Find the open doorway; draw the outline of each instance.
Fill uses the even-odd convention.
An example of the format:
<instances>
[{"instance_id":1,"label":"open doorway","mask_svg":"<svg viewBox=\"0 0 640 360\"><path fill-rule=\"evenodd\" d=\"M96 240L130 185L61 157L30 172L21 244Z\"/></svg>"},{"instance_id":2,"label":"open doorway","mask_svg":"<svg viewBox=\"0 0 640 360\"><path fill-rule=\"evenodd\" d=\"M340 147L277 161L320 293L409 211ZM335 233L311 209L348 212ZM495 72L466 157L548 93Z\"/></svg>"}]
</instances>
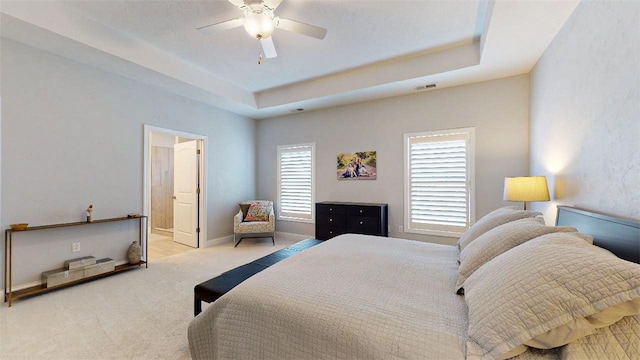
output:
<instances>
[{"instance_id":1,"label":"open doorway","mask_svg":"<svg viewBox=\"0 0 640 360\"><path fill-rule=\"evenodd\" d=\"M145 125L145 141L144 212L149 218L149 247L146 252L150 260L156 259L185 252L204 245L206 230L206 203L205 150L207 137L205 136Z\"/></svg>"}]
</instances>

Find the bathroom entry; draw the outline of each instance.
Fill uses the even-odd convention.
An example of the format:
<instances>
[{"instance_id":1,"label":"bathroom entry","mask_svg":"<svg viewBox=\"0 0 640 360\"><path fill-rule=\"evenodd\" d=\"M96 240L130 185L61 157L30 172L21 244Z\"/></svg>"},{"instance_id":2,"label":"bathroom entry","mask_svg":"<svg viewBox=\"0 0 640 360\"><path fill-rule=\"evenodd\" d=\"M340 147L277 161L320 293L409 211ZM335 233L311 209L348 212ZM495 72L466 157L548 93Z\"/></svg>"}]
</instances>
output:
<instances>
[{"instance_id":1,"label":"bathroom entry","mask_svg":"<svg viewBox=\"0 0 640 360\"><path fill-rule=\"evenodd\" d=\"M148 161L149 179L148 183L150 239L150 255L158 254L166 256L185 251L191 248L197 248L199 244L201 201L200 185L201 177L200 168L202 163L200 156L203 140L180 136L169 133L151 131L149 135L149 154Z\"/></svg>"}]
</instances>

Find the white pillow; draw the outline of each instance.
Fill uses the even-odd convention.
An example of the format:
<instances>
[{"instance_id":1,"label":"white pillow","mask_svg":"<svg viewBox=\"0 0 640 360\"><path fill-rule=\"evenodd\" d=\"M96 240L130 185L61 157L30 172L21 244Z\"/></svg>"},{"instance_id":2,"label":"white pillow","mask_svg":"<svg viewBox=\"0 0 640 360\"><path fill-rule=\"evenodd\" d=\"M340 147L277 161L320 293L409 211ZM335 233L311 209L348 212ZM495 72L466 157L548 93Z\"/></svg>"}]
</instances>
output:
<instances>
[{"instance_id":1,"label":"white pillow","mask_svg":"<svg viewBox=\"0 0 640 360\"><path fill-rule=\"evenodd\" d=\"M525 242L546 234L556 232L578 232L574 227L545 226L544 219L537 217L535 218L526 218L517 220L500 225L482 234L462 250L460 254L460 266L458 270L458 278L455 290L458 294L463 294L463 282L482 265L504 252Z\"/></svg>"},{"instance_id":2,"label":"white pillow","mask_svg":"<svg viewBox=\"0 0 640 360\"><path fill-rule=\"evenodd\" d=\"M543 215L539 212L525 210L521 210L516 207L504 207L495 210L481 218L481 219L475 222L461 237L458 242L458 246L461 251L479 236L492 229L500 225L513 221L525 218L531 218Z\"/></svg>"},{"instance_id":3,"label":"white pillow","mask_svg":"<svg viewBox=\"0 0 640 360\"><path fill-rule=\"evenodd\" d=\"M499 358L527 344L533 346L556 347L592 333L598 328L623 316L637 314L640 295L640 265L617 258L608 251L589 244L589 236L577 233L551 233L529 241L498 256L478 269L464 282L465 296L469 313L469 322L467 346L467 359L492 359Z\"/></svg>"}]
</instances>

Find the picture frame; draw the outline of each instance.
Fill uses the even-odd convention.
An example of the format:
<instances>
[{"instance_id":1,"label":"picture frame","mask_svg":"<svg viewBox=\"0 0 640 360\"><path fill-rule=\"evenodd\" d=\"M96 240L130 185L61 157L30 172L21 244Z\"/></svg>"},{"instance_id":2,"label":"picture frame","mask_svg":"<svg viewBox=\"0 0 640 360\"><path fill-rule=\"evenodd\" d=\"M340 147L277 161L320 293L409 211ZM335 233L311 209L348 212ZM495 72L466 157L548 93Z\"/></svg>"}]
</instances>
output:
<instances>
[{"instance_id":1,"label":"picture frame","mask_svg":"<svg viewBox=\"0 0 640 360\"><path fill-rule=\"evenodd\" d=\"M376 151L361 151L363 152L345 153L337 153L337 180L376 180L377 176L377 156Z\"/></svg>"}]
</instances>

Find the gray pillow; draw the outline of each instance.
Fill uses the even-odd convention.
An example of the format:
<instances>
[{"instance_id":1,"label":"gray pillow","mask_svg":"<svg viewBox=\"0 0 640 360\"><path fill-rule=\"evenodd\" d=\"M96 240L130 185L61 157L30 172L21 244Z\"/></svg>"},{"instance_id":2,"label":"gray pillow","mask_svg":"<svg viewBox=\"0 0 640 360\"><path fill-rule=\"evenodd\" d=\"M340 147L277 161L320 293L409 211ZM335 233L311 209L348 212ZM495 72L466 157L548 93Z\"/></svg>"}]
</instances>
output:
<instances>
[{"instance_id":1,"label":"gray pillow","mask_svg":"<svg viewBox=\"0 0 640 360\"><path fill-rule=\"evenodd\" d=\"M531 218L543 215L539 212L525 210L521 210L516 207L504 207L495 210L481 218L472 225L458 241L458 246L461 251L479 236L492 229L500 225L513 221L525 218Z\"/></svg>"},{"instance_id":2,"label":"gray pillow","mask_svg":"<svg viewBox=\"0 0 640 360\"><path fill-rule=\"evenodd\" d=\"M251 203L240 203L239 206L242 212L242 219L244 220L246 217L248 210L250 207Z\"/></svg>"},{"instance_id":3,"label":"gray pillow","mask_svg":"<svg viewBox=\"0 0 640 360\"><path fill-rule=\"evenodd\" d=\"M546 226L543 219L539 217L527 218L517 220L500 225L486 232L478 237L467 246L460 253L460 266L458 270L458 278L455 290L458 294L463 294L463 282L482 265L499 255L527 241L549 233L558 232L578 232L574 227L566 227Z\"/></svg>"},{"instance_id":4,"label":"gray pillow","mask_svg":"<svg viewBox=\"0 0 640 360\"><path fill-rule=\"evenodd\" d=\"M640 313L640 266L616 257L608 251L590 244L591 237L580 233L560 233L546 234L516 247L498 256L475 271L464 283L469 322L467 346L467 359L503 358L507 354L514 356L526 350L526 346L543 347L555 347L563 345L595 332L598 328L619 320L624 316Z\"/></svg>"}]
</instances>

